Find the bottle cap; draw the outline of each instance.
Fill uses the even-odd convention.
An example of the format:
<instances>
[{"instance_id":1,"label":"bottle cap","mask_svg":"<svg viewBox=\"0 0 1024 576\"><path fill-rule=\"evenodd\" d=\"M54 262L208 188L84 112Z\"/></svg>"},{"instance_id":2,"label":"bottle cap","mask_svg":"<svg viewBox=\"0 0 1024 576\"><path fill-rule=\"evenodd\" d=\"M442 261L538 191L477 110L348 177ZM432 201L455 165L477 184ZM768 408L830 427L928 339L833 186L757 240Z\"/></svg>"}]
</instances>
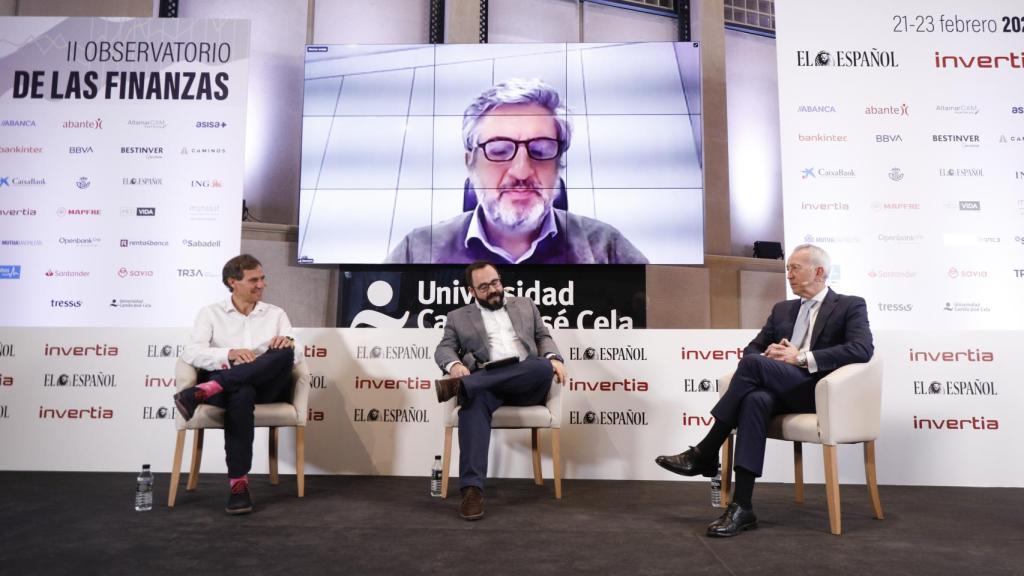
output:
<instances>
[{"instance_id":1,"label":"bottle cap","mask_svg":"<svg viewBox=\"0 0 1024 576\"><path fill-rule=\"evenodd\" d=\"M150 464L144 464L143 467L143 469L148 469L150 468Z\"/></svg>"}]
</instances>

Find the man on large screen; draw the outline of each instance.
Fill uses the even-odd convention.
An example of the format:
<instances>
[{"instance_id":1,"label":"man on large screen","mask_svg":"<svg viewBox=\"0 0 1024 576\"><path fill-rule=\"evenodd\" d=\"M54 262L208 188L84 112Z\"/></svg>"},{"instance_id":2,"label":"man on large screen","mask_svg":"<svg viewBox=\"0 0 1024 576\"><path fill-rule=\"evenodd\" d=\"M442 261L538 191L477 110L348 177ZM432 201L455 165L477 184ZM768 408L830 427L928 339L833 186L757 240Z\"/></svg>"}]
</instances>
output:
<instances>
[{"instance_id":1,"label":"man on large screen","mask_svg":"<svg viewBox=\"0 0 1024 576\"><path fill-rule=\"evenodd\" d=\"M566 194L562 173L565 167L564 155L571 143L572 129L557 91L541 80L512 79L489 88L470 104L464 112L462 132L468 176L466 194L475 199L476 207L448 220L412 230L387 257L386 263L466 263L480 260L505 264L570 263L647 264L647 258L615 228L601 221L571 213L555 205L561 195L563 206Z\"/></svg>"}]
</instances>

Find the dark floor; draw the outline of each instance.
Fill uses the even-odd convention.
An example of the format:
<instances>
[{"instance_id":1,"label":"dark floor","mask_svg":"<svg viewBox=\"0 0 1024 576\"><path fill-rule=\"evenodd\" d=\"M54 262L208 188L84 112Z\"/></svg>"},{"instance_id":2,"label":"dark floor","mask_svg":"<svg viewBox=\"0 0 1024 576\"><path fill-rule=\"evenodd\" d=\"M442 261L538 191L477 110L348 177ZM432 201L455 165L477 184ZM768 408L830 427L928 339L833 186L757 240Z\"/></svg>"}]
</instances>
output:
<instances>
[{"instance_id":1,"label":"dark floor","mask_svg":"<svg viewBox=\"0 0 1024 576\"><path fill-rule=\"evenodd\" d=\"M873 520L864 486L843 487L843 536L829 535L823 486L808 486L807 503L794 505L791 485L759 484L754 497L761 528L729 540L706 539L703 528L715 517L706 483L615 481L565 481L563 500L555 501L550 481L542 489L528 480L494 480L489 487L484 520L470 523L457 518L457 490L447 501L429 498L427 478L308 476L306 498L295 497L294 477L283 477L281 486L269 487L267 476L252 476L256 513L239 517L225 516L226 482L222 475L204 474L197 492L180 490L175 510L165 508L169 475L157 475L154 510L144 513L133 512L134 478L133 474L0 472L0 574L235 574L242 576L257 574L531 574L847 574L1024 574L1024 489L881 487L886 520Z\"/></svg>"}]
</instances>

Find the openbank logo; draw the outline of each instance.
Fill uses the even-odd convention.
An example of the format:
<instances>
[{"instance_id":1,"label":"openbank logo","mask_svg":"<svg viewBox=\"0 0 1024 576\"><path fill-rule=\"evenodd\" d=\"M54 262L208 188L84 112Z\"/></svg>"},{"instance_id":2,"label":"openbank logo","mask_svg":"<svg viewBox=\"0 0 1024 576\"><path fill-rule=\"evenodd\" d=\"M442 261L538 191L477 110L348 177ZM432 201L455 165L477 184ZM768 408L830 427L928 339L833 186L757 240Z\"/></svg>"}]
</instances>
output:
<instances>
[{"instance_id":1,"label":"openbank logo","mask_svg":"<svg viewBox=\"0 0 1024 576\"><path fill-rule=\"evenodd\" d=\"M86 129L99 130L103 129L103 118L95 118L97 119L79 120L66 120L61 124L61 128L66 129Z\"/></svg>"},{"instance_id":2,"label":"openbank logo","mask_svg":"<svg viewBox=\"0 0 1024 576\"><path fill-rule=\"evenodd\" d=\"M884 202L876 201L871 204L874 211L915 211L921 209L921 204L916 202Z\"/></svg>"},{"instance_id":3,"label":"openbank logo","mask_svg":"<svg viewBox=\"0 0 1024 576\"><path fill-rule=\"evenodd\" d=\"M21 265L0 265L0 280L13 280L20 279L21 275Z\"/></svg>"},{"instance_id":4,"label":"openbank logo","mask_svg":"<svg viewBox=\"0 0 1024 576\"><path fill-rule=\"evenodd\" d=\"M569 359L571 360L628 361L644 361L648 360L645 347L628 345L623 347L571 347L569 350Z\"/></svg>"},{"instance_id":5,"label":"openbank logo","mask_svg":"<svg viewBox=\"0 0 1024 576\"><path fill-rule=\"evenodd\" d=\"M986 270L972 269L966 269L954 267L950 267L947 272L948 277L952 279L967 279L988 278L989 274Z\"/></svg>"},{"instance_id":6,"label":"openbank logo","mask_svg":"<svg viewBox=\"0 0 1024 576\"><path fill-rule=\"evenodd\" d=\"M976 115L980 113L980 108L976 105L943 105L936 105L935 112L948 113L958 115Z\"/></svg>"},{"instance_id":7,"label":"openbank logo","mask_svg":"<svg viewBox=\"0 0 1024 576\"><path fill-rule=\"evenodd\" d=\"M0 122L0 127L8 128L9 127L19 128L36 127L36 123L35 120L29 119L2 119Z\"/></svg>"},{"instance_id":8,"label":"openbank logo","mask_svg":"<svg viewBox=\"0 0 1024 576\"><path fill-rule=\"evenodd\" d=\"M880 233L876 237L879 242L884 243L909 244L918 244L925 240L925 236L922 234L904 233L888 234Z\"/></svg>"},{"instance_id":9,"label":"openbank logo","mask_svg":"<svg viewBox=\"0 0 1024 576\"><path fill-rule=\"evenodd\" d=\"M939 177L953 177L957 178L976 177L984 177L984 168L941 168L939 171Z\"/></svg>"},{"instance_id":10,"label":"openbank logo","mask_svg":"<svg viewBox=\"0 0 1024 576\"><path fill-rule=\"evenodd\" d=\"M407 360L420 360L432 358L432 353L429 346L402 345L387 345L379 346L356 346L356 359Z\"/></svg>"},{"instance_id":11,"label":"openbank logo","mask_svg":"<svg viewBox=\"0 0 1024 576\"><path fill-rule=\"evenodd\" d=\"M136 278L151 278L155 276L155 272L152 270L143 270L129 269L125 267L120 267L116 272L117 276L122 279L129 278L135 279Z\"/></svg>"},{"instance_id":12,"label":"openbank logo","mask_svg":"<svg viewBox=\"0 0 1024 576\"><path fill-rule=\"evenodd\" d=\"M70 216L102 216L102 210L89 208L66 208L62 207L57 209L57 214L59 217Z\"/></svg>"},{"instance_id":13,"label":"openbank logo","mask_svg":"<svg viewBox=\"0 0 1024 576\"><path fill-rule=\"evenodd\" d=\"M31 177L27 178L11 176L0 177L0 188L9 187L33 187L46 185L46 178L41 178Z\"/></svg>"},{"instance_id":14,"label":"openbank logo","mask_svg":"<svg viewBox=\"0 0 1024 576\"><path fill-rule=\"evenodd\" d=\"M802 143L844 143L848 142L848 135L843 134L825 133L804 134L800 133L798 136L798 141Z\"/></svg>"},{"instance_id":15,"label":"openbank logo","mask_svg":"<svg viewBox=\"0 0 1024 576\"><path fill-rule=\"evenodd\" d=\"M36 146L12 146L0 145L0 154L40 154L44 152L44 148Z\"/></svg>"},{"instance_id":16,"label":"openbank logo","mask_svg":"<svg viewBox=\"0 0 1024 576\"><path fill-rule=\"evenodd\" d=\"M884 51L872 48L868 50L820 50L816 52L808 50L796 50L797 67L825 67L848 68L894 68L899 67L894 51Z\"/></svg>"},{"instance_id":17,"label":"openbank logo","mask_svg":"<svg viewBox=\"0 0 1024 576\"><path fill-rule=\"evenodd\" d=\"M836 113L837 111L835 106L828 104L824 104L820 105L799 105L797 109L797 113Z\"/></svg>"},{"instance_id":18,"label":"openbank logo","mask_svg":"<svg viewBox=\"0 0 1024 576\"><path fill-rule=\"evenodd\" d=\"M699 393L710 392L717 393L719 389L719 382L717 379L705 378L698 380L691 378L685 378L683 381L683 386L684 392L693 393Z\"/></svg>"},{"instance_id":19,"label":"openbank logo","mask_svg":"<svg viewBox=\"0 0 1024 576\"><path fill-rule=\"evenodd\" d=\"M101 245L102 239L98 237L62 237L64 236L58 238L58 243L63 246L95 247Z\"/></svg>"},{"instance_id":20,"label":"openbank logo","mask_svg":"<svg viewBox=\"0 0 1024 576\"><path fill-rule=\"evenodd\" d=\"M948 380L944 381L934 380L928 383L922 380L913 380L913 390L915 395L980 396L993 396L998 395L995 382L989 380L976 379L972 380Z\"/></svg>"},{"instance_id":21,"label":"openbank logo","mask_svg":"<svg viewBox=\"0 0 1024 576\"><path fill-rule=\"evenodd\" d=\"M139 120L129 119L126 126L133 128L160 129L166 128L167 124L166 120L159 119L145 120Z\"/></svg>"},{"instance_id":22,"label":"openbank logo","mask_svg":"<svg viewBox=\"0 0 1024 576\"><path fill-rule=\"evenodd\" d=\"M987 313L991 312L991 308L979 302L945 302L942 310L946 312L963 313Z\"/></svg>"},{"instance_id":23,"label":"openbank logo","mask_svg":"<svg viewBox=\"0 0 1024 576\"><path fill-rule=\"evenodd\" d=\"M877 270L873 269L867 272L868 278L885 280L890 279L899 280L917 278L917 272L910 270Z\"/></svg>"},{"instance_id":24,"label":"openbank logo","mask_svg":"<svg viewBox=\"0 0 1024 576\"><path fill-rule=\"evenodd\" d=\"M114 373L94 372L96 373L45 373L43 380L43 387L78 388L112 388L117 387Z\"/></svg>"},{"instance_id":25,"label":"openbank logo","mask_svg":"<svg viewBox=\"0 0 1024 576\"><path fill-rule=\"evenodd\" d=\"M913 418L913 428L916 430L939 430L962 431L982 431L999 430L999 419L990 419L983 416L973 416L969 418L959 418L937 419L915 416Z\"/></svg>"},{"instance_id":26,"label":"openbank logo","mask_svg":"<svg viewBox=\"0 0 1024 576\"><path fill-rule=\"evenodd\" d=\"M901 103L903 104L879 106L867 106L864 110L864 115L875 116L893 116L902 117L909 116L909 106L905 103Z\"/></svg>"},{"instance_id":27,"label":"openbank logo","mask_svg":"<svg viewBox=\"0 0 1024 576\"><path fill-rule=\"evenodd\" d=\"M980 147L981 143L979 134L933 134L931 137L933 143L950 143L959 144L965 148L973 148Z\"/></svg>"},{"instance_id":28,"label":"openbank logo","mask_svg":"<svg viewBox=\"0 0 1024 576\"><path fill-rule=\"evenodd\" d=\"M620 380L608 381L594 381L580 380L570 377L569 382L569 390L575 392L647 392L649 389L649 382L633 378L624 378Z\"/></svg>"},{"instance_id":29,"label":"openbank logo","mask_svg":"<svg viewBox=\"0 0 1024 576\"><path fill-rule=\"evenodd\" d=\"M182 242L183 247L190 248L217 248L221 247L221 240L201 240L183 239Z\"/></svg>"},{"instance_id":30,"label":"openbank logo","mask_svg":"<svg viewBox=\"0 0 1024 576\"><path fill-rule=\"evenodd\" d=\"M49 269L43 274L48 278L86 278L90 276L90 271L86 270L59 270Z\"/></svg>"},{"instance_id":31,"label":"openbank logo","mask_svg":"<svg viewBox=\"0 0 1024 576\"><path fill-rule=\"evenodd\" d=\"M0 216L35 216L37 213L35 209L31 208L12 209L8 209L0 208Z\"/></svg>"},{"instance_id":32,"label":"openbank logo","mask_svg":"<svg viewBox=\"0 0 1024 576\"><path fill-rule=\"evenodd\" d=\"M142 156L148 159L159 159L163 157L164 153L164 148L161 146L122 146L120 149L121 155Z\"/></svg>"},{"instance_id":33,"label":"openbank logo","mask_svg":"<svg viewBox=\"0 0 1024 576\"><path fill-rule=\"evenodd\" d=\"M121 239L119 242L119 246L123 248L136 247L169 247L169 241L155 240L139 240Z\"/></svg>"},{"instance_id":34,"label":"openbank logo","mask_svg":"<svg viewBox=\"0 0 1024 576\"><path fill-rule=\"evenodd\" d=\"M848 180L856 178L856 174L853 169L835 168L821 168L809 167L801 170L801 179L815 179L819 178Z\"/></svg>"},{"instance_id":35,"label":"openbank logo","mask_svg":"<svg viewBox=\"0 0 1024 576\"><path fill-rule=\"evenodd\" d=\"M354 408L353 413L353 421L361 423L401 423L422 424L430 422L428 410L414 407L407 408Z\"/></svg>"},{"instance_id":36,"label":"openbank logo","mask_svg":"<svg viewBox=\"0 0 1024 576\"><path fill-rule=\"evenodd\" d=\"M44 406L40 406L38 412L38 419L71 420L109 420L114 418L114 411L100 406L94 406L87 408L48 408Z\"/></svg>"},{"instance_id":37,"label":"openbank logo","mask_svg":"<svg viewBox=\"0 0 1024 576\"><path fill-rule=\"evenodd\" d=\"M801 202L800 210L809 211L849 211L850 209L849 205L844 202Z\"/></svg>"},{"instance_id":38,"label":"openbank logo","mask_svg":"<svg viewBox=\"0 0 1024 576\"><path fill-rule=\"evenodd\" d=\"M977 348L969 348L961 350L949 351L945 350L933 352L917 350L910 348L908 351L908 360L911 362L942 362L946 363L969 362L992 362L995 360L994 353Z\"/></svg>"},{"instance_id":39,"label":"openbank logo","mask_svg":"<svg viewBox=\"0 0 1024 576\"><path fill-rule=\"evenodd\" d=\"M125 299L113 298L108 306L110 307L122 309L147 309L152 307L151 304L143 299Z\"/></svg>"},{"instance_id":40,"label":"openbank logo","mask_svg":"<svg viewBox=\"0 0 1024 576\"><path fill-rule=\"evenodd\" d=\"M569 425L575 425L625 426L635 427L648 426L649 424L646 411L640 410L627 409L618 411L592 411L594 410L582 411L574 410L569 412Z\"/></svg>"},{"instance_id":41,"label":"openbank logo","mask_svg":"<svg viewBox=\"0 0 1024 576\"><path fill-rule=\"evenodd\" d=\"M123 177L121 181L123 186L163 186L163 179L160 177Z\"/></svg>"}]
</instances>

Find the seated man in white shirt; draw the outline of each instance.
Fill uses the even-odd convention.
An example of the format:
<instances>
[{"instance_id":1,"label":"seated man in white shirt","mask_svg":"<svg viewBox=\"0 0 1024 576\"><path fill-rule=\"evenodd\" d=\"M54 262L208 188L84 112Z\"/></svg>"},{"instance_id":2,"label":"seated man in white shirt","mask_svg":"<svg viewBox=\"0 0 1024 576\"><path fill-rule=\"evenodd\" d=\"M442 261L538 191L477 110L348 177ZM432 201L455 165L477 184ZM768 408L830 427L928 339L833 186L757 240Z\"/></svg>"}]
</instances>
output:
<instances>
[{"instance_id":1,"label":"seated man in white shirt","mask_svg":"<svg viewBox=\"0 0 1024 576\"><path fill-rule=\"evenodd\" d=\"M252 502L248 487L247 474L251 466L255 404L283 401L290 396L292 366L295 361L292 327L286 314L281 308L261 301L266 282L260 262L251 255L243 254L230 259L222 269L222 281L231 292L229 299L206 306L198 313L189 342L182 355L182 359L200 370L201 383L176 394L174 398L179 413L187 420L191 419L199 404L206 403L225 408L224 436L230 491L226 512L230 514L244 514L252 511Z\"/></svg>"}]
</instances>

